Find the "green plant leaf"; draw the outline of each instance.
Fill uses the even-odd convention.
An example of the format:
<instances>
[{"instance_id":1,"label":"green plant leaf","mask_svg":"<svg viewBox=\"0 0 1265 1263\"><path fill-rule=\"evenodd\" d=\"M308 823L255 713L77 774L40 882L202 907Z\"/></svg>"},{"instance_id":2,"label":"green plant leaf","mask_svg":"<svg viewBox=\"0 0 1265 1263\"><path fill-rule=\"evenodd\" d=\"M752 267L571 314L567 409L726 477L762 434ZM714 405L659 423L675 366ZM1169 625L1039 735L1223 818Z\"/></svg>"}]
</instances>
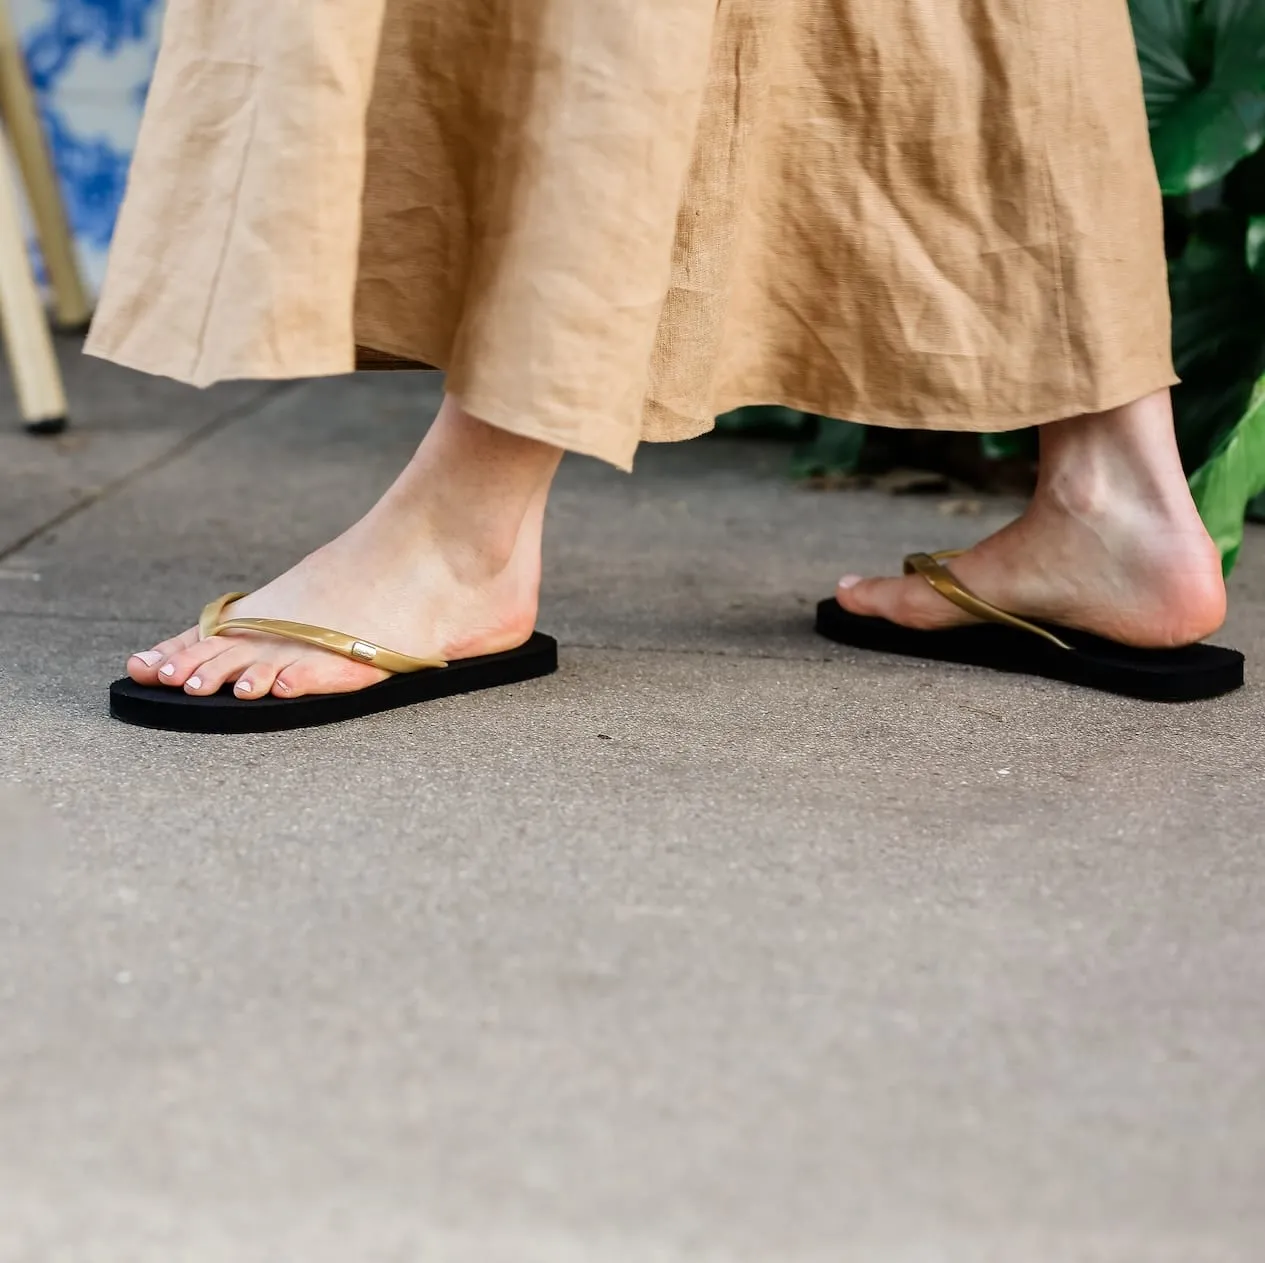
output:
<instances>
[{"instance_id":1,"label":"green plant leaf","mask_svg":"<svg viewBox=\"0 0 1265 1263\"><path fill-rule=\"evenodd\" d=\"M1181 383L1174 392L1178 439L1187 473L1191 473L1205 463L1242 416L1257 379L1265 372L1265 290L1248 269L1244 218L1219 211L1198 217L1187 252L1169 268L1173 305L1174 358Z\"/></svg>"},{"instance_id":2,"label":"green plant leaf","mask_svg":"<svg viewBox=\"0 0 1265 1263\"><path fill-rule=\"evenodd\" d=\"M1157 127L1179 103L1199 89L1190 65L1193 50L1194 10L1191 0L1129 0L1139 57L1143 72L1148 113L1153 127Z\"/></svg>"},{"instance_id":3,"label":"green plant leaf","mask_svg":"<svg viewBox=\"0 0 1265 1263\"><path fill-rule=\"evenodd\" d=\"M867 426L821 417L815 441L796 454L792 471L796 478L833 477L853 473L858 466L867 435Z\"/></svg>"},{"instance_id":4,"label":"green plant leaf","mask_svg":"<svg viewBox=\"0 0 1265 1263\"><path fill-rule=\"evenodd\" d=\"M1258 384L1245 414L1212 456L1191 478L1191 489L1204 521L1221 551L1226 574L1232 570L1242 549L1245 516L1249 504L1265 491L1265 377Z\"/></svg>"},{"instance_id":5,"label":"green plant leaf","mask_svg":"<svg viewBox=\"0 0 1265 1263\"><path fill-rule=\"evenodd\" d=\"M1226 177L1245 158L1265 147L1265 5L1258 0L1130 0L1146 87L1156 165L1164 192L1175 197L1209 187Z\"/></svg>"},{"instance_id":6,"label":"green plant leaf","mask_svg":"<svg viewBox=\"0 0 1265 1263\"><path fill-rule=\"evenodd\" d=\"M1249 222L1247 237L1247 252L1248 264L1251 269L1260 279L1265 280L1265 215L1254 216Z\"/></svg>"}]
</instances>

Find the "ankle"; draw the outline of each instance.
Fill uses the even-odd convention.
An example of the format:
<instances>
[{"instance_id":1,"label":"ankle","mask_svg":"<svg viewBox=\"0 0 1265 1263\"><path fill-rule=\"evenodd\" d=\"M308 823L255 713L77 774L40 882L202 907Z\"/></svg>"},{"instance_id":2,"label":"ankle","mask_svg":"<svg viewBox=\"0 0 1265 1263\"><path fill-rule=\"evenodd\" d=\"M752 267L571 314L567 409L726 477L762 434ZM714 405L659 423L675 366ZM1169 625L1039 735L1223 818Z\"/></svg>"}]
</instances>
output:
<instances>
[{"instance_id":1,"label":"ankle","mask_svg":"<svg viewBox=\"0 0 1265 1263\"><path fill-rule=\"evenodd\" d=\"M1037 494L1040 500L1076 517L1091 520L1145 516L1187 523L1198 520L1177 448L1168 391L1109 412L1073 418L1047 427L1042 433L1041 460Z\"/></svg>"},{"instance_id":2,"label":"ankle","mask_svg":"<svg viewBox=\"0 0 1265 1263\"><path fill-rule=\"evenodd\" d=\"M1077 519L1094 520L1107 516L1118 499L1120 488L1114 484L1110 473L1092 451L1082 453L1084 459L1075 460L1076 453L1069 447L1061 448L1059 461L1042 459L1035 496L1035 502Z\"/></svg>"},{"instance_id":3,"label":"ankle","mask_svg":"<svg viewBox=\"0 0 1265 1263\"><path fill-rule=\"evenodd\" d=\"M539 553L547 495L563 452L493 427L466 413L450 397L408 466L372 512L369 520L386 518L407 531L406 547L415 547L419 535L436 547L456 579L469 584L483 584Z\"/></svg>"},{"instance_id":4,"label":"ankle","mask_svg":"<svg viewBox=\"0 0 1265 1263\"><path fill-rule=\"evenodd\" d=\"M430 485L419 483L411 506L414 528L443 558L455 577L467 583L477 584L494 578L513 565L524 537L530 531L529 508L476 487L463 487L458 480L437 479Z\"/></svg>"}]
</instances>

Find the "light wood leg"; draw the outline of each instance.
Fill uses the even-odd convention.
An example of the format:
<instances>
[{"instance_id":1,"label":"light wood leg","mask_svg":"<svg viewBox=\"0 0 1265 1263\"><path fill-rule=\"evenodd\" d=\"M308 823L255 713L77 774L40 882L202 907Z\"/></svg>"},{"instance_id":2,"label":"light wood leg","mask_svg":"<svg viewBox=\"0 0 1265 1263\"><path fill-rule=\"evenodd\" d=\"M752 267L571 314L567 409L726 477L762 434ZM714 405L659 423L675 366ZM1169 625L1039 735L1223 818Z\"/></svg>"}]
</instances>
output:
<instances>
[{"instance_id":1,"label":"light wood leg","mask_svg":"<svg viewBox=\"0 0 1265 1263\"><path fill-rule=\"evenodd\" d=\"M24 57L15 32L8 0L0 0L0 117L18 160L49 280L53 290L57 323L66 328L82 328L91 317L91 304L83 282L56 173L48 149Z\"/></svg>"},{"instance_id":2,"label":"light wood leg","mask_svg":"<svg viewBox=\"0 0 1265 1263\"><path fill-rule=\"evenodd\" d=\"M53 433L65 426L67 406L61 375L41 298L31 267L13 176L8 143L0 131L0 311L6 348L22 414L30 430Z\"/></svg>"}]
</instances>

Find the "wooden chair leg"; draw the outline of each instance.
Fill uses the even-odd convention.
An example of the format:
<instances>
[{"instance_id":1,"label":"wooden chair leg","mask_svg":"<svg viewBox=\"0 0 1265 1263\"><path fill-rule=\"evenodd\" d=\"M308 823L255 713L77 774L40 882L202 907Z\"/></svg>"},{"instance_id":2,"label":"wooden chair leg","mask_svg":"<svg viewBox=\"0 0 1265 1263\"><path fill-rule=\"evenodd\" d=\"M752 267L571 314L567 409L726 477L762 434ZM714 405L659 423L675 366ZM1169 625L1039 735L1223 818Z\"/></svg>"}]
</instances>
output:
<instances>
[{"instance_id":1,"label":"wooden chair leg","mask_svg":"<svg viewBox=\"0 0 1265 1263\"><path fill-rule=\"evenodd\" d=\"M66 427L67 406L61 375L44 309L28 255L18 196L11 172L11 156L8 143L0 131L0 321L22 416L32 433L56 433Z\"/></svg>"},{"instance_id":2,"label":"wooden chair leg","mask_svg":"<svg viewBox=\"0 0 1265 1263\"><path fill-rule=\"evenodd\" d=\"M58 325L66 329L84 329L90 321L92 306L84 285L56 173L48 149L23 53L16 35L8 0L0 0L0 116L20 166L45 265L54 294L54 308Z\"/></svg>"}]
</instances>

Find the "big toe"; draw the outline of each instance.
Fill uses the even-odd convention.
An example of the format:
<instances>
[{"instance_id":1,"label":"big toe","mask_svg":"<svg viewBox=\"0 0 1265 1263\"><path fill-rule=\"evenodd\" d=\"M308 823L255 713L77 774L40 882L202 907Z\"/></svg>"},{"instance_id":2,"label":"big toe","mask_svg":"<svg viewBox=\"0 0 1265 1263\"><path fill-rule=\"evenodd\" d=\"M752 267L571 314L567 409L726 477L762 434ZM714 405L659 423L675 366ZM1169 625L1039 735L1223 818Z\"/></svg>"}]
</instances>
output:
<instances>
[{"instance_id":1,"label":"big toe","mask_svg":"<svg viewBox=\"0 0 1265 1263\"><path fill-rule=\"evenodd\" d=\"M911 628L933 628L953 622L954 609L917 577L864 579L856 576L845 576L838 585L836 599L846 611L860 616L880 618Z\"/></svg>"},{"instance_id":2,"label":"big toe","mask_svg":"<svg viewBox=\"0 0 1265 1263\"><path fill-rule=\"evenodd\" d=\"M178 636L159 643L149 650L134 654L128 659L126 667L128 675L134 682L144 685L157 685L160 681L159 673L161 666L174 655L192 647L201 638L197 627L190 629Z\"/></svg>"}]
</instances>

